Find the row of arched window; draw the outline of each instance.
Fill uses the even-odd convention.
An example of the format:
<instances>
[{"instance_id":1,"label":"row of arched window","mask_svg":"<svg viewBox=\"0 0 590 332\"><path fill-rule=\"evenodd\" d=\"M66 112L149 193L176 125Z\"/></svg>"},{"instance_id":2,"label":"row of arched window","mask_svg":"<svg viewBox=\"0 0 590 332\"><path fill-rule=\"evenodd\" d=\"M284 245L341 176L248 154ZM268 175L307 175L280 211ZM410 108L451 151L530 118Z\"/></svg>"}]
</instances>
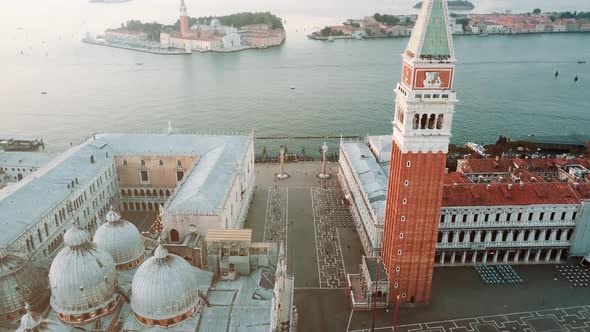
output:
<instances>
[{"instance_id":1,"label":"row of arched window","mask_svg":"<svg viewBox=\"0 0 590 332\"><path fill-rule=\"evenodd\" d=\"M548 241L552 240L561 241L570 241L573 235L573 229L564 229L530 230L515 230L511 231L507 230L479 231L461 231L457 232L449 231L448 232L440 231L438 233L437 243L442 243L446 242L451 243L495 242L518 241Z\"/></svg>"},{"instance_id":2,"label":"row of arched window","mask_svg":"<svg viewBox=\"0 0 590 332\"><path fill-rule=\"evenodd\" d=\"M126 196L133 197L142 196L153 197L151 196L160 197L168 197L172 194L171 193L169 189L164 190L162 189L159 190L155 189L121 189L121 195L124 197L128 197Z\"/></svg>"},{"instance_id":3,"label":"row of arched window","mask_svg":"<svg viewBox=\"0 0 590 332\"><path fill-rule=\"evenodd\" d=\"M413 118L412 129L443 129L444 119L444 114L435 115L437 114L415 114Z\"/></svg>"},{"instance_id":4,"label":"row of arched window","mask_svg":"<svg viewBox=\"0 0 590 332\"><path fill-rule=\"evenodd\" d=\"M156 203L148 202L150 203L142 202L143 203L135 202L136 203L130 202L122 202L122 207L123 211L159 211L160 207L160 203Z\"/></svg>"}]
</instances>

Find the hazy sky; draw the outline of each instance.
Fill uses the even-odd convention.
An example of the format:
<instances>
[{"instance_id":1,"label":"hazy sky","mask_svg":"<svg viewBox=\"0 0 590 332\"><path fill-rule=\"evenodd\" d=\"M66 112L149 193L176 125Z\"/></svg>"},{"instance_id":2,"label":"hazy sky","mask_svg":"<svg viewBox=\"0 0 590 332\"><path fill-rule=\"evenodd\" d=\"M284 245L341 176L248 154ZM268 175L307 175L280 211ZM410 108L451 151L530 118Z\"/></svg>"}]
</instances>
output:
<instances>
[{"instance_id":1,"label":"hazy sky","mask_svg":"<svg viewBox=\"0 0 590 332\"><path fill-rule=\"evenodd\" d=\"M245 0L186 0L190 14L195 16L206 15L219 15L242 11L272 11L282 15L359 16L371 14L378 11L401 14L411 12L411 8L417 0ZM2 20L20 17L37 18L42 20L46 23L55 22L56 18L69 18L75 20L86 17L98 16L105 12L124 12L144 18L151 17L162 19L168 17L172 19L176 17L179 0L134 0L128 3L114 4L104 4L90 3L86 0L3 0L0 5L0 16ZM471 0L476 6L475 12L488 12L496 10L530 11L534 8L539 7L543 10L583 10L590 11L590 0Z\"/></svg>"},{"instance_id":2,"label":"hazy sky","mask_svg":"<svg viewBox=\"0 0 590 332\"><path fill-rule=\"evenodd\" d=\"M133 0L129 2L112 4L90 3L86 0L1 0L0 5L0 29L6 33L0 34L0 55L8 48L14 48L13 43L18 40L39 41L47 41L47 45L51 45L50 40L69 37L78 39L87 32L98 33L109 27L116 27L122 22L132 19L139 19L143 21L157 21L163 23L174 23L178 16L179 0ZM290 21L290 29L301 29L327 24L334 24L350 17L360 17L378 12L400 14L415 13L412 7L417 0L186 0L189 16L198 16L221 15L245 11L270 11ZM543 11L564 10L590 11L590 0L471 0L476 6L476 12L504 11L509 8L514 12L529 11L539 6Z\"/></svg>"}]
</instances>

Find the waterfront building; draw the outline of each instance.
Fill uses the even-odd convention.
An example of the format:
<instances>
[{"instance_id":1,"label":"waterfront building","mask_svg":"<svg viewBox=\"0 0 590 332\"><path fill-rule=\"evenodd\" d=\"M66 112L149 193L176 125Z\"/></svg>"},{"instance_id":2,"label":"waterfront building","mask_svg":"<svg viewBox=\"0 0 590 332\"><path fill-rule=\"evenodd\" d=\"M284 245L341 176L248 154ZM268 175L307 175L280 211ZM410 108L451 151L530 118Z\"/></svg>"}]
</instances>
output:
<instances>
[{"instance_id":1,"label":"waterfront building","mask_svg":"<svg viewBox=\"0 0 590 332\"><path fill-rule=\"evenodd\" d=\"M460 34L464 32L463 30L463 26L461 24L457 24L456 19L457 18L451 17L449 19L451 28L451 32L454 34Z\"/></svg>"},{"instance_id":2,"label":"waterfront building","mask_svg":"<svg viewBox=\"0 0 590 332\"><path fill-rule=\"evenodd\" d=\"M169 47L187 50L206 51L221 49L236 49L241 47L241 37L238 29L221 25L220 21L216 18L212 19L209 25L204 25L200 24L189 27L189 19L185 2L181 0L180 7L180 32L166 32L160 34L160 43L162 47L167 48Z\"/></svg>"},{"instance_id":3,"label":"waterfront building","mask_svg":"<svg viewBox=\"0 0 590 332\"><path fill-rule=\"evenodd\" d=\"M492 24L485 26L485 33L494 34L503 34L510 33L510 29L509 28L502 25Z\"/></svg>"},{"instance_id":4,"label":"waterfront building","mask_svg":"<svg viewBox=\"0 0 590 332\"><path fill-rule=\"evenodd\" d=\"M253 47L265 47L276 46L280 45L284 42L286 35L284 29L271 29L268 25L264 24L252 24L241 27L240 32L242 40L242 44Z\"/></svg>"},{"instance_id":5,"label":"waterfront building","mask_svg":"<svg viewBox=\"0 0 590 332\"><path fill-rule=\"evenodd\" d=\"M103 134L97 135L57 156L30 176L0 191L0 213L3 217L1 222L0 248L13 252L20 252L39 266L47 267L63 243L68 220L74 220L79 227L92 235L110 210L112 204L124 211L158 211L163 204L163 225L167 231L161 235L173 244L193 233L205 234L209 228L242 228L254 187L254 165L253 138L249 136L215 136L160 134ZM101 232L97 233L99 242L116 257L117 265L122 269L138 264L142 259L137 250L126 256L118 257L115 239L102 237ZM101 226L105 228L123 229L127 232L134 233L133 226L115 219L119 217L111 214L109 224ZM24 314L24 302L20 301L19 313ZM138 243L136 238L135 242L127 241L127 245Z\"/></svg>"},{"instance_id":6,"label":"waterfront building","mask_svg":"<svg viewBox=\"0 0 590 332\"><path fill-rule=\"evenodd\" d=\"M8 177L7 182L17 182L31 174L58 155L54 153L36 152L4 152L0 151L0 168ZM2 182L1 178L0 182Z\"/></svg>"},{"instance_id":7,"label":"waterfront building","mask_svg":"<svg viewBox=\"0 0 590 332\"><path fill-rule=\"evenodd\" d=\"M138 43L147 41L148 36L145 32L135 31L128 30L124 28L119 28L117 29L109 29L105 30L104 35L104 39L109 42L127 42Z\"/></svg>"}]
</instances>

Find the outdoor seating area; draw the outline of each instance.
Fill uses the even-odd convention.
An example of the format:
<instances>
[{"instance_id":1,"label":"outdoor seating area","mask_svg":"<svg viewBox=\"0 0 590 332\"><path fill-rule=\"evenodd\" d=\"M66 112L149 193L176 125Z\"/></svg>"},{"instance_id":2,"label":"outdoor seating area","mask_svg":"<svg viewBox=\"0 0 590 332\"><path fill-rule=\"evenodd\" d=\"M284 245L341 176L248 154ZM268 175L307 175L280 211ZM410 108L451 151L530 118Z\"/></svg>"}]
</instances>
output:
<instances>
[{"instance_id":1,"label":"outdoor seating area","mask_svg":"<svg viewBox=\"0 0 590 332\"><path fill-rule=\"evenodd\" d=\"M482 281L487 284L517 284L524 283L524 280L519 276L511 265L498 265L494 266L482 265L475 265L474 267L476 271L479 275Z\"/></svg>"},{"instance_id":2,"label":"outdoor seating area","mask_svg":"<svg viewBox=\"0 0 590 332\"><path fill-rule=\"evenodd\" d=\"M590 274L590 270L587 269L581 266L573 265L556 265L555 267L561 276L565 278L569 282L571 286L575 288L580 288L578 287L584 288L589 287Z\"/></svg>"}]
</instances>

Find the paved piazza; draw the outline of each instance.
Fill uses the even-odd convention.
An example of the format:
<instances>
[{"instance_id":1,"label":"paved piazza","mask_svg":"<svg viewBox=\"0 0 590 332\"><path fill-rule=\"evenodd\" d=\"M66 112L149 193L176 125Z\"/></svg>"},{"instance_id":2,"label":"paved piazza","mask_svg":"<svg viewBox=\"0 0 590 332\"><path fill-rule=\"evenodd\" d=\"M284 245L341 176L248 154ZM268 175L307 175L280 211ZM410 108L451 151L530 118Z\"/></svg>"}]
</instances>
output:
<instances>
[{"instance_id":1,"label":"paved piazza","mask_svg":"<svg viewBox=\"0 0 590 332\"><path fill-rule=\"evenodd\" d=\"M346 287L346 272L343 259L342 249L338 232L337 226L341 227L345 226L354 227L352 216L348 207L343 203L344 195L337 182L332 181L327 181L321 188L312 188L311 193L313 205L313 212L317 253L318 257L320 286L322 288L342 288Z\"/></svg>"},{"instance_id":2,"label":"paved piazza","mask_svg":"<svg viewBox=\"0 0 590 332\"><path fill-rule=\"evenodd\" d=\"M397 331L400 332L514 332L518 331L527 332L559 332L574 331L585 332L590 331L590 306L580 306L568 308L547 310L482 317L442 321L398 326ZM393 331L393 327L383 327L376 330L379 331ZM359 332L364 330L350 330L355 332Z\"/></svg>"},{"instance_id":3,"label":"paved piazza","mask_svg":"<svg viewBox=\"0 0 590 332\"><path fill-rule=\"evenodd\" d=\"M369 331L373 315L368 311L352 312L345 288L344 273L358 273L363 250L347 206L342 203L343 195L337 179L337 163L329 165L330 180L320 180L316 176L322 166L318 161L284 165L289 178L284 180L275 180L274 175L278 170L278 164L256 164L256 190L244 227L253 229L253 241L283 241L286 247L288 273L295 275L295 304L298 309L298 331ZM433 279L432 302L429 306L412 308L401 307L398 314L398 331L409 332L510 332L514 331L533 332L590 331L590 287L585 286L589 277L586 271L573 266L528 265L514 267L515 271L526 283L485 284L473 267L447 267L435 268ZM377 310L376 315L376 331L392 331L395 310ZM127 213L123 216L137 224L141 231L148 231L156 217L156 213Z\"/></svg>"},{"instance_id":4,"label":"paved piazza","mask_svg":"<svg viewBox=\"0 0 590 332\"><path fill-rule=\"evenodd\" d=\"M287 236L287 212L288 188L278 187L280 188L268 188L267 206L263 240L265 242L270 242L283 243L288 249Z\"/></svg>"}]
</instances>

